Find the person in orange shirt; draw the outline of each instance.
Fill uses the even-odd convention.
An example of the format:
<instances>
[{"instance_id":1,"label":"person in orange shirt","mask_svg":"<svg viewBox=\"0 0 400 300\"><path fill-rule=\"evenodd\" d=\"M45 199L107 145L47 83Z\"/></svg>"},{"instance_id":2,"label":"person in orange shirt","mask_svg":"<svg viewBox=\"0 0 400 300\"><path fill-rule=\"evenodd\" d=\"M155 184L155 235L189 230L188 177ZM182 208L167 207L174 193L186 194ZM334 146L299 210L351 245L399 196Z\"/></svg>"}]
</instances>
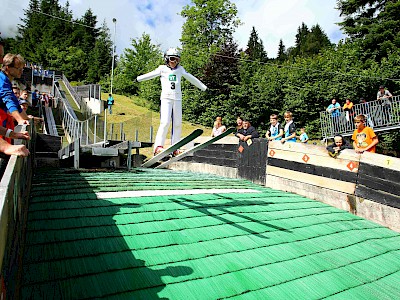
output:
<instances>
[{"instance_id":1,"label":"person in orange shirt","mask_svg":"<svg viewBox=\"0 0 400 300\"><path fill-rule=\"evenodd\" d=\"M353 102L349 99L351 98L346 98L345 103L343 106L343 111L344 111L346 116L346 120L349 122L353 120L352 119L354 115L353 106Z\"/></svg>"},{"instance_id":2,"label":"person in orange shirt","mask_svg":"<svg viewBox=\"0 0 400 300\"><path fill-rule=\"evenodd\" d=\"M366 118L364 115L357 115L354 120L356 127L352 136L353 143L354 149L357 153L362 153L366 151L374 153L376 152L376 146L379 142L378 138L372 128L365 126Z\"/></svg>"}]
</instances>

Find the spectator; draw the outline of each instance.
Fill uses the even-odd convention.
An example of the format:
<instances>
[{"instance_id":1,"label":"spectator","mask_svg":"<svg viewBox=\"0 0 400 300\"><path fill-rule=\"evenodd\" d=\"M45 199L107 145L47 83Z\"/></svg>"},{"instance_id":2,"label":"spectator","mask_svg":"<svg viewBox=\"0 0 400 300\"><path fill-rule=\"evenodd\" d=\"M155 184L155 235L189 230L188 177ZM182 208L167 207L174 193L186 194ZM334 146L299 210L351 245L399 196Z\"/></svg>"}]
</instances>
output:
<instances>
[{"instance_id":1,"label":"spectator","mask_svg":"<svg viewBox=\"0 0 400 300\"><path fill-rule=\"evenodd\" d=\"M301 128L300 131L301 133L299 138L301 143L307 143L309 139L309 138L306 132L305 133L305 128Z\"/></svg>"},{"instance_id":2,"label":"spectator","mask_svg":"<svg viewBox=\"0 0 400 300\"><path fill-rule=\"evenodd\" d=\"M8 138L11 140L12 139L18 139L29 140L30 138L29 133L25 131L26 132L22 132L18 133L10 129L0 126L0 136ZM0 140L2 140L1 138Z\"/></svg>"},{"instance_id":3,"label":"spectator","mask_svg":"<svg viewBox=\"0 0 400 300\"><path fill-rule=\"evenodd\" d=\"M345 103L343 106L343 111L345 112L346 118L346 119L348 122L353 121L354 112L353 109L353 102L349 99L351 98L346 98Z\"/></svg>"},{"instance_id":4,"label":"spectator","mask_svg":"<svg viewBox=\"0 0 400 300\"><path fill-rule=\"evenodd\" d=\"M226 128L218 118L214 123L214 127L213 127L211 136L214 137L215 137L221 134L226 131Z\"/></svg>"},{"instance_id":5,"label":"spectator","mask_svg":"<svg viewBox=\"0 0 400 300\"><path fill-rule=\"evenodd\" d=\"M377 100L385 100L389 101L390 104L389 98L393 97L392 96L392 94L387 90L385 88L382 84L379 88L377 95Z\"/></svg>"},{"instance_id":6,"label":"spectator","mask_svg":"<svg viewBox=\"0 0 400 300\"><path fill-rule=\"evenodd\" d=\"M270 127L266 134L266 139L267 137L269 141L274 140L281 140L284 133L283 129L281 125L278 121L278 117L276 114L272 114L270 117Z\"/></svg>"},{"instance_id":7,"label":"spectator","mask_svg":"<svg viewBox=\"0 0 400 300\"><path fill-rule=\"evenodd\" d=\"M334 138L334 143L331 144L327 146L328 153L331 157L335 158L339 155L341 150L348 149L352 149L351 145L340 135L335 135Z\"/></svg>"},{"instance_id":8,"label":"spectator","mask_svg":"<svg viewBox=\"0 0 400 300\"><path fill-rule=\"evenodd\" d=\"M339 103L338 104L335 98L334 99L333 97L332 102L327 108L326 111L330 112L332 117L332 118L336 118L340 116L340 109L341 107Z\"/></svg>"},{"instance_id":9,"label":"spectator","mask_svg":"<svg viewBox=\"0 0 400 300\"><path fill-rule=\"evenodd\" d=\"M18 86L14 85L12 86L12 90L14 94L17 98L20 98L20 88Z\"/></svg>"},{"instance_id":10,"label":"spectator","mask_svg":"<svg viewBox=\"0 0 400 300\"><path fill-rule=\"evenodd\" d=\"M30 104L27 100L23 99L20 99L19 102L22 109L26 112ZM40 124L38 123L44 122L44 119L39 117L35 117L31 115L28 115L29 118L34 120L35 125L36 124Z\"/></svg>"},{"instance_id":11,"label":"spectator","mask_svg":"<svg viewBox=\"0 0 400 300\"><path fill-rule=\"evenodd\" d=\"M235 135L237 137L242 141L247 142L252 139L255 138L259 138L259 134L253 126L251 126L250 122L247 120L243 120L242 127L242 128L237 131Z\"/></svg>"},{"instance_id":12,"label":"spectator","mask_svg":"<svg viewBox=\"0 0 400 300\"><path fill-rule=\"evenodd\" d=\"M23 101L23 100L28 103L29 106L31 104L28 101L29 94L27 90L22 90L20 94L19 101L21 105L21 101Z\"/></svg>"},{"instance_id":13,"label":"spectator","mask_svg":"<svg viewBox=\"0 0 400 300\"><path fill-rule=\"evenodd\" d=\"M238 116L236 121L237 123L237 127L236 125L237 132L238 130L243 128L243 118L239 116Z\"/></svg>"},{"instance_id":14,"label":"spectator","mask_svg":"<svg viewBox=\"0 0 400 300\"><path fill-rule=\"evenodd\" d=\"M0 125L4 126L5 122L10 123L6 121L7 112L20 124L24 124L29 119L25 112L24 113L19 104L18 99L12 91L11 81L15 78L20 78L22 73L24 64L24 60L21 55L7 54L3 59L3 65L0 74L0 112L2 116L0 116Z\"/></svg>"},{"instance_id":15,"label":"spectator","mask_svg":"<svg viewBox=\"0 0 400 300\"><path fill-rule=\"evenodd\" d=\"M107 101L108 108L109 112L109 114L112 114L112 107L114 104L114 99L111 93L110 93L108 98Z\"/></svg>"},{"instance_id":16,"label":"spectator","mask_svg":"<svg viewBox=\"0 0 400 300\"><path fill-rule=\"evenodd\" d=\"M285 124L284 131L285 137L281 139L281 143L285 143L286 141L291 142L296 142L296 128L295 124L293 120L293 116L291 112L289 111L284 112Z\"/></svg>"},{"instance_id":17,"label":"spectator","mask_svg":"<svg viewBox=\"0 0 400 300\"><path fill-rule=\"evenodd\" d=\"M392 104L390 99L392 96L392 94L387 90L385 88L382 84L379 88L377 95L377 100L381 100L384 112L384 118L383 122L388 123L390 123L391 119L392 111L391 113L392 106L391 108Z\"/></svg>"},{"instance_id":18,"label":"spectator","mask_svg":"<svg viewBox=\"0 0 400 300\"><path fill-rule=\"evenodd\" d=\"M361 97L359 101L359 102L361 105L360 109L362 114L366 116L368 125L373 129L374 125L374 123L371 116L371 109L369 104L364 97Z\"/></svg>"},{"instance_id":19,"label":"spectator","mask_svg":"<svg viewBox=\"0 0 400 300\"><path fill-rule=\"evenodd\" d=\"M2 139L0 139L0 152L5 154L8 155L14 155L26 157L27 156L30 154L28 149L27 149L25 145L12 145Z\"/></svg>"},{"instance_id":20,"label":"spectator","mask_svg":"<svg viewBox=\"0 0 400 300\"><path fill-rule=\"evenodd\" d=\"M34 107L38 107L39 95L38 95L39 93L37 89L35 89L35 90L32 94L32 106Z\"/></svg>"},{"instance_id":21,"label":"spectator","mask_svg":"<svg viewBox=\"0 0 400 300\"><path fill-rule=\"evenodd\" d=\"M42 102L44 102L44 106L47 107L49 106L49 98L48 94L44 92L42 95Z\"/></svg>"},{"instance_id":22,"label":"spectator","mask_svg":"<svg viewBox=\"0 0 400 300\"><path fill-rule=\"evenodd\" d=\"M165 65L161 65L155 70L149 73L137 77L137 82L148 80L160 76L162 89L161 95L160 124L155 140L154 147L154 154L160 153L163 149L168 129L172 118L172 134L171 143L173 144L179 141L181 137L182 123L182 98L181 85L182 77L186 78L191 83L204 92L207 88L201 81L186 71L183 67L179 65L180 61L180 52L174 48L170 48L164 53ZM180 153L179 149L173 153L176 155Z\"/></svg>"},{"instance_id":23,"label":"spectator","mask_svg":"<svg viewBox=\"0 0 400 300\"><path fill-rule=\"evenodd\" d=\"M354 148L357 153L362 153L366 151L374 153L376 152L376 145L379 143L378 138L372 128L365 126L366 121L366 117L363 115L357 115L354 120L356 127L352 136L353 144Z\"/></svg>"}]
</instances>

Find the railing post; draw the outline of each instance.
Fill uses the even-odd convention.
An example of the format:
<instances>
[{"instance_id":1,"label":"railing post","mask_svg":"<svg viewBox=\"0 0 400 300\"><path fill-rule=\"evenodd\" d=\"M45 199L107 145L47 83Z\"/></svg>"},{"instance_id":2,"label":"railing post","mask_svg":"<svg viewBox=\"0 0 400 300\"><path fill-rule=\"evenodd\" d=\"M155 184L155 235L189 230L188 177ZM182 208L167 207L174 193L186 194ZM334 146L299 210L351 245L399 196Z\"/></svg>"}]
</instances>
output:
<instances>
[{"instance_id":1,"label":"railing post","mask_svg":"<svg viewBox=\"0 0 400 300\"><path fill-rule=\"evenodd\" d=\"M80 148L80 143L79 139L75 139L74 144L74 167L75 169L79 169L79 165L80 161L79 162Z\"/></svg>"},{"instance_id":2,"label":"railing post","mask_svg":"<svg viewBox=\"0 0 400 300\"><path fill-rule=\"evenodd\" d=\"M86 128L87 126L86 133L86 145L90 144L89 143L89 120L86 120Z\"/></svg>"},{"instance_id":3,"label":"railing post","mask_svg":"<svg viewBox=\"0 0 400 300\"><path fill-rule=\"evenodd\" d=\"M93 143L96 143L97 129L97 114L95 114L94 121L94 136Z\"/></svg>"},{"instance_id":4,"label":"railing post","mask_svg":"<svg viewBox=\"0 0 400 300\"><path fill-rule=\"evenodd\" d=\"M128 149L127 164L127 168L129 172L131 168L131 156L132 146L131 141L128 141Z\"/></svg>"}]
</instances>

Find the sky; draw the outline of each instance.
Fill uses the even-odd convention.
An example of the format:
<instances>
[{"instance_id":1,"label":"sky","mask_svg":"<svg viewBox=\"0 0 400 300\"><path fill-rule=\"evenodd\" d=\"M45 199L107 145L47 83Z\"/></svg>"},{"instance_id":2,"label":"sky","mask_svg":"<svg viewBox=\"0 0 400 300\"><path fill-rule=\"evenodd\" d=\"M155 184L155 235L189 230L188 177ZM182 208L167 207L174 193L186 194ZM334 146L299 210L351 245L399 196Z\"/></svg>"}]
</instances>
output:
<instances>
[{"instance_id":1,"label":"sky","mask_svg":"<svg viewBox=\"0 0 400 300\"><path fill-rule=\"evenodd\" d=\"M234 37L240 48L245 48L249 39L252 28L254 26L270 58L276 57L280 38L286 47L294 46L297 29L303 22L310 28L318 23L332 42L336 43L345 37L336 23L342 21L335 7L337 0L230 0L237 5L239 19L244 23L235 29ZM100 0L69 0L70 8L75 18L81 18L89 7L97 17L98 27L105 20L110 31L112 41L115 41L117 54L122 54L125 48L131 48L131 40L140 38L144 32L149 34L154 44L159 44L163 51L170 47L179 47L182 29L185 19L179 15L185 5L191 5L191 0L116 0L110 1ZM21 24L20 18L24 18L24 11L28 8L29 0L2 0L2 15L0 19L0 30L2 37L14 37L17 33L17 24ZM60 4L64 6L67 0L59 0ZM113 24L112 18L118 20Z\"/></svg>"}]
</instances>

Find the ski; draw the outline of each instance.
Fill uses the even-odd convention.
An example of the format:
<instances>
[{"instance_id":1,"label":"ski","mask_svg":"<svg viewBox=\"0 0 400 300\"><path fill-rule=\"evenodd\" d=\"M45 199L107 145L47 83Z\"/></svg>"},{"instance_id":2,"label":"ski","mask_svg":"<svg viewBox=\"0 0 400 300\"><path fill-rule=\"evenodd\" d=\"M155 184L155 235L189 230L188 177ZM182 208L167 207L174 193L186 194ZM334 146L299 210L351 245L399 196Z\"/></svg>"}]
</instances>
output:
<instances>
[{"instance_id":1,"label":"ski","mask_svg":"<svg viewBox=\"0 0 400 300\"><path fill-rule=\"evenodd\" d=\"M199 136L203 133L203 129L197 129L193 131L193 132L176 143L172 145L160 153L156 155L142 164L141 167L150 167L169 155L176 150L177 150L183 146L190 142Z\"/></svg>"},{"instance_id":2,"label":"ski","mask_svg":"<svg viewBox=\"0 0 400 300\"><path fill-rule=\"evenodd\" d=\"M231 127L221 134L215 137L188 150L172 158L156 167L156 169L166 168L168 166L172 163L178 161L183 158L195 152L196 151L204 148L211 144L236 131L236 128Z\"/></svg>"}]
</instances>

